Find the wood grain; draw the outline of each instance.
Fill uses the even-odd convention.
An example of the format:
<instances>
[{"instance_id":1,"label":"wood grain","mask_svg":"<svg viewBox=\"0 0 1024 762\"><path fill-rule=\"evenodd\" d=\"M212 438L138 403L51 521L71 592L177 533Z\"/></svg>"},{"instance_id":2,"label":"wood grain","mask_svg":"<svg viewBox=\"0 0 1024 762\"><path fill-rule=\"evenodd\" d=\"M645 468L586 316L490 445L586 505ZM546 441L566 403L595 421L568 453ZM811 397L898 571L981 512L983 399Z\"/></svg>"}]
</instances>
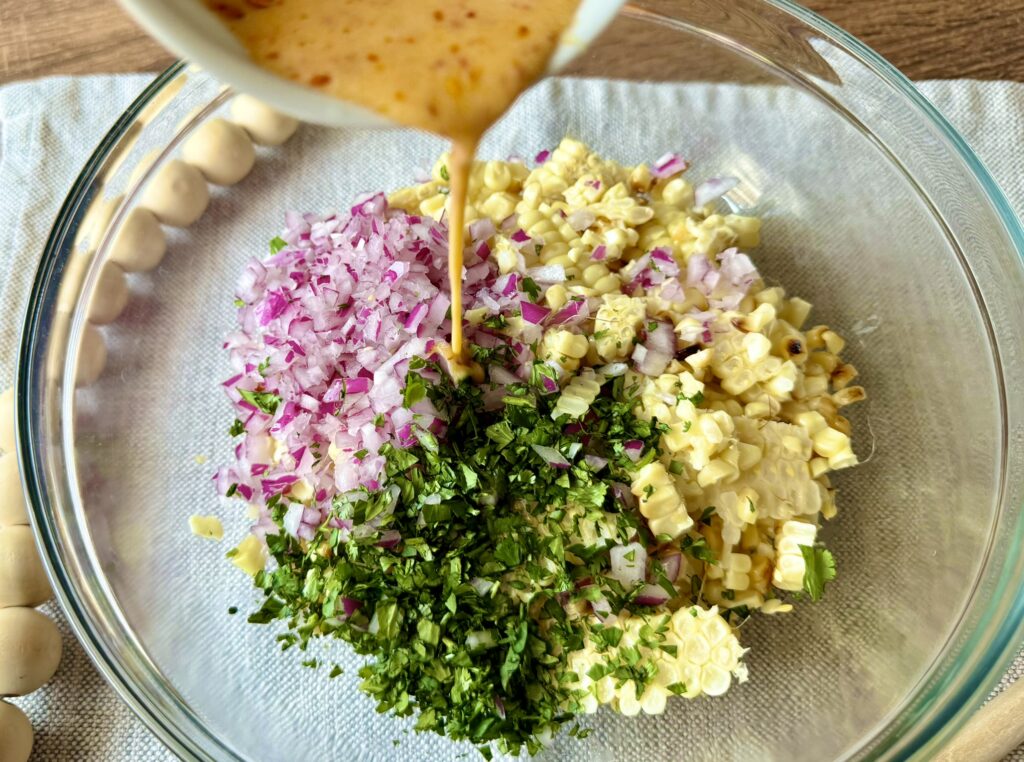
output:
<instances>
[{"instance_id":1,"label":"wood grain","mask_svg":"<svg viewBox=\"0 0 1024 762\"><path fill-rule=\"evenodd\" d=\"M962 77L1024 81L1024 0L814 0L805 3L876 49L913 79ZM144 33L113 0L0 0L0 82L58 74L86 74L160 70L173 59Z\"/></svg>"}]
</instances>

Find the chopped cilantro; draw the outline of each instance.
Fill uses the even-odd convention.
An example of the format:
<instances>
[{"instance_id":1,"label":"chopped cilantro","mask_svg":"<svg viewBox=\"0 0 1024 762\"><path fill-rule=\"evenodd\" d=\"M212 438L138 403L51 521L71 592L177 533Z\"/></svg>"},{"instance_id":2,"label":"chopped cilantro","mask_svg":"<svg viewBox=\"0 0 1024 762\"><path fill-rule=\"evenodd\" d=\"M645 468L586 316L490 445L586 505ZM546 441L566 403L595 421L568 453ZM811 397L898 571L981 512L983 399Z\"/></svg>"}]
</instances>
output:
<instances>
[{"instance_id":1,"label":"chopped cilantro","mask_svg":"<svg viewBox=\"0 0 1024 762\"><path fill-rule=\"evenodd\" d=\"M535 281L528 277L524 277L521 281L520 288L524 293L528 294L532 302L537 302L541 294L541 289Z\"/></svg>"},{"instance_id":2,"label":"chopped cilantro","mask_svg":"<svg viewBox=\"0 0 1024 762\"><path fill-rule=\"evenodd\" d=\"M276 254L283 249L288 245L286 241L279 237L275 237L270 241L269 246L270 251L271 255Z\"/></svg>"},{"instance_id":3,"label":"chopped cilantro","mask_svg":"<svg viewBox=\"0 0 1024 762\"><path fill-rule=\"evenodd\" d=\"M608 576L609 547L578 545L578 521L600 519L625 544L640 532L642 518L619 503L612 485L628 481L636 466L625 453L625 442L641 440L644 454L656 459L661 431L656 423L637 419L633 412L640 389L621 377L604 382L585 429L566 434L565 422L550 418L559 395L546 393L544 379L556 379L554 368L538 362L529 382L505 386L507 404L494 411L484 407L484 388L471 384L455 385L433 361L411 361L404 394L406 407L428 399L449 425L443 439L416 427L413 446L382 445L388 489L352 492L334 497L329 514L362 530L344 536L326 520L310 541L300 541L285 532L266 536L273 567L254 578L266 599L249 620L257 624L285 620L291 628L280 641L283 648L305 649L312 636L333 635L348 641L357 653L373 657L359 669L360 688L374 700L379 711L416 716L415 727L473 743L485 755L495 748L510 755L541 750L541 739L571 719L572 691L562 679L568 654L584 645L583 622L567 616L561 596L600 596L618 611L636 595ZM648 679L634 647L611 667L617 679ZM534 445L556 449L570 462L567 468L537 468ZM622 631L604 627L601 638L609 647L621 643ZM585 454L605 458L609 465L596 474L584 461ZM283 522L286 500L268 505L275 523ZM399 539L381 543L384 531ZM583 575L591 580L583 589L577 585Z\"/></svg>"},{"instance_id":4,"label":"chopped cilantro","mask_svg":"<svg viewBox=\"0 0 1024 762\"><path fill-rule=\"evenodd\" d=\"M803 588L809 595L812 601L819 601L822 597L824 589L826 583L834 579L836 575L836 568L834 559L830 551L821 547L803 545L799 546L805 562L805 571L803 581Z\"/></svg>"},{"instance_id":5,"label":"chopped cilantro","mask_svg":"<svg viewBox=\"0 0 1024 762\"><path fill-rule=\"evenodd\" d=\"M245 426L239 419L235 419L233 422L229 431L230 436L234 437L245 433Z\"/></svg>"},{"instance_id":6,"label":"chopped cilantro","mask_svg":"<svg viewBox=\"0 0 1024 762\"><path fill-rule=\"evenodd\" d=\"M257 392L238 388L237 390L243 399L263 412L272 415L276 410L282 399L275 394L268 392Z\"/></svg>"},{"instance_id":7,"label":"chopped cilantro","mask_svg":"<svg viewBox=\"0 0 1024 762\"><path fill-rule=\"evenodd\" d=\"M440 178L445 182L450 182L450 177L448 169L446 165L441 165L439 172Z\"/></svg>"}]
</instances>

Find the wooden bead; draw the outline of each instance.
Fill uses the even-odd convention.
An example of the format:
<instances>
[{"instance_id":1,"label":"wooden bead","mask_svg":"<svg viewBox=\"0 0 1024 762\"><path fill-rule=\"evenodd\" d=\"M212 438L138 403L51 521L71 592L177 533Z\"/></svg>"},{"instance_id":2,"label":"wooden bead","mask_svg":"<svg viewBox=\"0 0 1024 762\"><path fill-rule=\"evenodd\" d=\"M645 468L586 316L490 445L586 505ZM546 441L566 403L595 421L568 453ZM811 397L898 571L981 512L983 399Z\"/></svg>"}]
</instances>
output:
<instances>
[{"instance_id":1,"label":"wooden bead","mask_svg":"<svg viewBox=\"0 0 1024 762\"><path fill-rule=\"evenodd\" d=\"M0 608L16 606L34 607L46 602L52 594L43 565L36 548L32 529L28 526L8 526L0 529Z\"/></svg>"},{"instance_id":2,"label":"wooden bead","mask_svg":"<svg viewBox=\"0 0 1024 762\"><path fill-rule=\"evenodd\" d=\"M190 164L174 158L158 170L156 175L149 183L144 190L141 203L143 207L153 212L160 222L176 227L186 227L198 220L209 204L209 188L201 172Z\"/></svg>"},{"instance_id":3,"label":"wooden bead","mask_svg":"<svg viewBox=\"0 0 1024 762\"><path fill-rule=\"evenodd\" d=\"M225 120L217 118L202 124L184 145L182 157L189 163L197 167L209 182L223 186L232 185L243 179L253 168L255 160L255 149L248 133L241 127Z\"/></svg>"},{"instance_id":4,"label":"wooden bead","mask_svg":"<svg viewBox=\"0 0 1024 762\"><path fill-rule=\"evenodd\" d=\"M110 259L127 272L150 271L162 261L167 249L166 235L152 212L137 206L129 213L117 235L110 252Z\"/></svg>"},{"instance_id":5,"label":"wooden bead","mask_svg":"<svg viewBox=\"0 0 1024 762\"><path fill-rule=\"evenodd\" d=\"M60 662L62 647L60 634L55 624L47 617L34 609L17 607L0 609L0 696L23 696L36 690L43 685L54 675Z\"/></svg>"},{"instance_id":6,"label":"wooden bead","mask_svg":"<svg viewBox=\"0 0 1024 762\"><path fill-rule=\"evenodd\" d=\"M263 145L274 146L284 143L297 129L299 122L295 119L280 113L253 97L242 94L233 99L231 111L233 121L245 129L256 143Z\"/></svg>"},{"instance_id":7,"label":"wooden bead","mask_svg":"<svg viewBox=\"0 0 1024 762\"><path fill-rule=\"evenodd\" d=\"M33 730L27 717L19 708L6 702L0 701L0 762L27 762L30 756L33 745Z\"/></svg>"}]
</instances>

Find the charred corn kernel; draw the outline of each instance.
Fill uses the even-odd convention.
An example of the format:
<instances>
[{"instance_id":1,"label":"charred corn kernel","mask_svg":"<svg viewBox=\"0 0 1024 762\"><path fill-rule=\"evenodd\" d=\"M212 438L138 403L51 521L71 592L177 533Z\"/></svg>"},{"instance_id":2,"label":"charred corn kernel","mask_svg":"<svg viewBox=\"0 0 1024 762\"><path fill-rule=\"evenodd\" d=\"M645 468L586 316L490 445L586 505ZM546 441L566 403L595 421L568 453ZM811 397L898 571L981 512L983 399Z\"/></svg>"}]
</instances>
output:
<instances>
[{"instance_id":1,"label":"charred corn kernel","mask_svg":"<svg viewBox=\"0 0 1024 762\"><path fill-rule=\"evenodd\" d=\"M791 520L783 523L775 541L776 559L772 582L775 587L785 590L802 590L806 567L801 546L813 546L817 535L817 526L806 522Z\"/></svg>"},{"instance_id":2,"label":"charred corn kernel","mask_svg":"<svg viewBox=\"0 0 1024 762\"><path fill-rule=\"evenodd\" d=\"M551 417L556 420L562 415L566 415L572 418L579 418L585 414L600 392L600 385L595 374L591 369L587 368L578 375L573 377L563 389L551 413Z\"/></svg>"},{"instance_id":3,"label":"charred corn kernel","mask_svg":"<svg viewBox=\"0 0 1024 762\"><path fill-rule=\"evenodd\" d=\"M208 516L194 515L189 518L189 525L192 533L198 536L218 541L222 539L224 534L223 527L219 519L213 516Z\"/></svg>"},{"instance_id":4,"label":"charred corn kernel","mask_svg":"<svg viewBox=\"0 0 1024 762\"><path fill-rule=\"evenodd\" d=\"M702 487L707 487L722 481L727 481L738 476L738 469L733 465L721 459L713 460L699 472L697 478L698 484Z\"/></svg>"},{"instance_id":5,"label":"charred corn kernel","mask_svg":"<svg viewBox=\"0 0 1024 762\"><path fill-rule=\"evenodd\" d=\"M640 164L633 168L629 176L629 182L630 186L634 191L643 192L649 191L653 183L653 179L650 168L645 164Z\"/></svg>"},{"instance_id":6,"label":"charred corn kernel","mask_svg":"<svg viewBox=\"0 0 1024 762\"><path fill-rule=\"evenodd\" d=\"M759 305L768 304L777 312L783 308L785 293L781 287L770 287L757 292L754 296L755 302Z\"/></svg>"},{"instance_id":7,"label":"charred corn kernel","mask_svg":"<svg viewBox=\"0 0 1024 762\"><path fill-rule=\"evenodd\" d=\"M746 249L758 246L760 242L761 219L754 217L731 214L725 216L724 220L726 227L732 231L734 245Z\"/></svg>"},{"instance_id":8,"label":"charred corn kernel","mask_svg":"<svg viewBox=\"0 0 1024 762\"><path fill-rule=\"evenodd\" d=\"M858 460L855 454L848 448L828 457L828 463L831 470L838 470L857 465Z\"/></svg>"},{"instance_id":9,"label":"charred corn kernel","mask_svg":"<svg viewBox=\"0 0 1024 762\"><path fill-rule=\"evenodd\" d=\"M744 316L741 320L741 324L743 329L748 331L757 332L761 331L776 319L776 309L772 304L764 302L760 304L754 311Z\"/></svg>"},{"instance_id":10,"label":"charred corn kernel","mask_svg":"<svg viewBox=\"0 0 1024 762\"><path fill-rule=\"evenodd\" d=\"M420 203L419 208L419 212L436 220L439 220L444 212L448 196L440 193L424 199Z\"/></svg>"},{"instance_id":11,"label":"charred corn kernel","mask_svg":"<svg viewBox=\"0 0 1024 762\"><path fill-rule=\"evenodd\" d=\"M480 211L496 223L499 223L511 215L515 213L517 201L516 197L506 192L497 192L491 194L479 204Z\"/></svg>"},{"instance_id":12,"label":"charred corn kernel","mask_svg":"<svg viewBox=\"0 0 1024 762\"><path fill-rule=\"evenodd\" d=\"M779 316L797 329L801 329L809 316L812 306L809 302L799 298L794 297L787 300Z\"/></svg>"},{"instance_id":13,"label":"charred corn kernel","mask_svg":"<svg viewBox=\"0 0 1024 762\"><path fill-rule=\"evenodd\" d=\"M810 472L812 477L816 478L826 473L829 469L829 463L827 458L819 457L811 459L809 463Z\"/></svg>"},{"instance_id":14,"label":"charred corn kernel","mask_svg":"<svg viewBox=\"0 0 1024 762\"><path fill-rule=\"evenodd\" d=\"M567 330L555 329L545 333L541 349L541 356L545 359L554 359L564 364L565 359L576 361L585 356L588 348L588 338L581 334L575 334Z\"/></svg>"},{"instance_id":15,"label":"charred corn kernel","mask_svg":"<svg viewBox=\"0 0 1024 762\"><path fill-rule=\"evenodd\" d=\"M675 483L661 462L655 461L644 466L632 477L631 490L638 499L640 513L649 520L649 526L656 535L668 535L674 539L694 525L693 521L687 512L685 504L675 487Z\"/></svg>"},{"instance_id":16,"label":"charred corn kernel","mask_svg":"<svg viewBox=\"0 0 1024 762\"><path fill-rule=\"evenodd\" d=\"M545 293L545 301L550 309L555 310L559 309L567 303L568 295L566 288L558 283L549 287Z\"/></svg>"},{"instance_id":17,"label":"charred corn kernel","mask_svg":"<svg viewBox=\"0 0 1024 762\"><path fill-rule=\"evenodd\" d=\"M805 334L805 338L807 343L808 349L812 351L816 350L825 349L825 344L823 334L829 330L827 326L823 325L817 325L810 329Z\"/></svg>"},{"instance_id":18,"label":"charred corn kernel","mask_svg":"<svg viewBox=\"0 0 1024 762\"><path fill-rule=\"evenodd\" d=\"M512 182L512 174L508 164L504 162L494 161L487 161L484 167L483 178L484 185L491 191L505 191Z\"/></svg>"},{"instance_id":19,"label":"charred corn kernel","mask_svg":"<svg viewBox=\"0 0 1024 762\"><path fill-rule=\"evenodd\" d=\"M832 373L831 379L834 387L838 390L842 390L857 377L858 373L855 367L851 364L846 363L844 364L839 364Z\"/></svg>"},{"instance_id":20,"label":"charred corn kernel","mask_svg":"<svg viewBox=\"0 0 1024 762\"><path fill-rule=\"evenodd\" d=\"M264 569L267 559L267 552L263 543L256 537L250 534L245 537L234 550L231 560L234 565L250 576L254 576L258 572Z\"/></svg>"},{"instance_id":21,"label":"charred corn kernel","mask_svg":"<svg viewBox=\"0 0 1024 762\"><path fill-rule=\"evenodd\" d=\"M814 450L817 454L828 458L850 450L850 438L844 434L829 427L826 427L816 432L812 438Z\"/></svg>"},{"instance_id":22,"label":"charred corn kernel","mask_svg":"<svg viewBox=\"0 0 1024 762\"><path fill-rule=\"evenodd\" d=\"M866 398L866 392L862 386L848 386L838 391L831 396L837 406L841 407L861 401Z\"/></svg>"},{"instance_id":23,"label":"charred corn kernel","mask_svg":"<svg viewBox=\"0 0 1024 762\"><path fill-rule=\"evenodd\" d=\"M769 403L765 401L756 401L748 403L744 406L743 414L750 418L766 418L770 416L771 410Z\"/></svg>"},{"instance_id":24,"label":"charred corn kernel","mask_svg":"<svg viewBox=\"0 0 1024 762\"><path fill-rule=\"evenodd\" d=\"M803 397L812 397L824 395L828 393L829 380L827 376L823 374L816 376L804 376L803 381Z\"/></svg>"},{"instance_id":25,"label":"charred corn kernel","mask_svg":"<svg viewBox=\"0 0 1024 762\"><path fill-rule=\"evenodd\" d=\"M826 349L831 353L835 355L839 355L845 347L845 341L837 334L830 330L827 330L822 333L822 340L824 341Z\"/></svg>"},{"instance_id":26,"label":"charred corn kernel","mask_svg":"<svg viewBox=\"0 0 1024 762\"><path fill-rule=\"evenodd\" d=\"M668 204L680 208L690 208L693 204L693 189L690 183L680 177L675 177L668 181L661 189L661 200Z\"/></svg>"},{"instance_id":27,"label":"charred corn kernel","mask_svg":"<svg viewBox=\"0 0 1024 762\"><path fill-rule=\"evenodd\" d=\"M600 263L594 263L585 268L582 273L582 281L588 286L592 287L603 278L610 274L608 268L604 265Z\"/></svg>"},{"instance_id":28,"label":"charred corn kernel","mask_svg":"<svg viewBox=\"0 0 1024 762\"><path fill-rule=\"evenodd\" d=\"M633 350L633 342L646 316L646 304L643 299L618 294L605 296L604 301L598 310L595 320L595 348L604 361L618 361L629 357Z\"/></svg>"}]
</instances>

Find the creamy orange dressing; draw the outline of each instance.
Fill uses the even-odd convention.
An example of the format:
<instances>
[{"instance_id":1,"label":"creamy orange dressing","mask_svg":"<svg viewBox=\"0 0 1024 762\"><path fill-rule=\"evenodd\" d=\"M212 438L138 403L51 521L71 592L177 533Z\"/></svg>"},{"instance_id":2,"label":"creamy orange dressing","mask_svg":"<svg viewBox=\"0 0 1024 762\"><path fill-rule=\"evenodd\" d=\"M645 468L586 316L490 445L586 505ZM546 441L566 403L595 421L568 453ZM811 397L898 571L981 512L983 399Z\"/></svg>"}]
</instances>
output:
<instances>
[{"instance_id":1,"label":"creamy orange dressing","mask_svg":"<svg viewBox=\"0 0 1024 762\"><path fill-rule=\"evenodd\" d=\"M452 139L448 209L450 278L452 294L452 354L456 361L463 357L461 284L466 192L473 155L482 135L508 108L521 92L540 78L580 0L266 0L207 0L207 5L218 13L257 63L275 73L338 98L367 107L399 123L430 131Z\"/></svg>"}]
</instances>

